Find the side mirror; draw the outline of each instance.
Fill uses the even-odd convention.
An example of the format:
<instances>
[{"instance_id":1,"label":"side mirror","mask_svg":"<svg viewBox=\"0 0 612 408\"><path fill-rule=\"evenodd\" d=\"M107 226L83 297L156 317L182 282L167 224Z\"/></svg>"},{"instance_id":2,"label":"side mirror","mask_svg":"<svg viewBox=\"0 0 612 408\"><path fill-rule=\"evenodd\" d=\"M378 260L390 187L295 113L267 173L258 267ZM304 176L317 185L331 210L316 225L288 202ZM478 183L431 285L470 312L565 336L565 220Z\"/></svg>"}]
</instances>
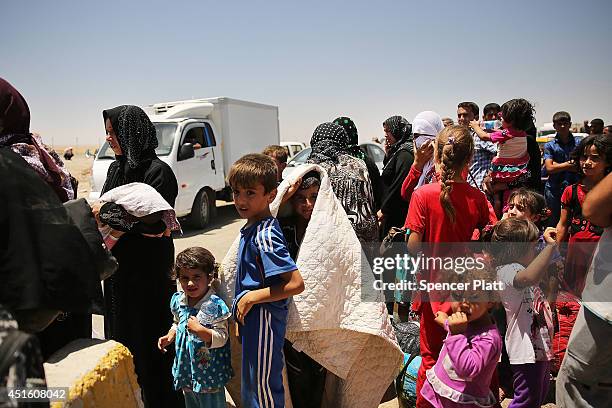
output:
<instances>
[{"instance_id":1,"label":"side mirror","mask_svg":"<svg viewBox=\"0 0 612 408\"><path fill-rule=\"evenodd\" d=\"M189 143L184 143L180 148L180 150L178 156L178 161L186 160L195 157L195 152L193 146L193 144Z\"/></svg>"}]
</instances>

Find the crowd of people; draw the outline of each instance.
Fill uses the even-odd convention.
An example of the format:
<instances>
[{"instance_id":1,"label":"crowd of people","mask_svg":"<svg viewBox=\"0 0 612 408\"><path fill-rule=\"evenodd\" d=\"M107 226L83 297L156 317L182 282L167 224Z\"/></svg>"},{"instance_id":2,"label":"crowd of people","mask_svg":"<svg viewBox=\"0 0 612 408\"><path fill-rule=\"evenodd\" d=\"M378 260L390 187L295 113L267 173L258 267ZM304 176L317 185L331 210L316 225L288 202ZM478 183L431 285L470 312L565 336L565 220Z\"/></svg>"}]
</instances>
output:
<instances>
[{"instance_id":1,"label":"crowd of people","mask_svg":"<svg viewBox=\"0 0 612 408\"><path fill-rule=\"evenodd\" d=\"M502 398L511 398L510 407L537 407L548 401L551 378L556 378L556 402L559 407L601 406L612 399L612 354L607 340L612 334L612 308L609 300L612 278L610 252L612 213L608 203L612 196L612 137L600 119L589 122L590 135L579 140L571 134L571 114L561 111L552 115L556 136L541 149L536 140L533 104L522 98L485 105L481 121L478 104L464 101L457 105L457 123L432 111L419 112L411 122L398 114L382 122L385 156L382 172L358 145L357 125L345 115L315 127L310 143L312 151L307 162L315 167L298 178L281 179L288 155L278 145L244 156L232 165L228 178L237 212L247 223L241 228L231 304L218 292L217 283L224 279L212 254L202 247L187 248L175 257L171 231L179 229L161 210L136 219L113 207L130 221L111 224L96 205L90 215L113 242L108 246L119 268L105 281L103 297L87 240L61 204L76 199L76 181L66 170L59 157L29 130L29 110L24 98L7 82L0 78L0 169L3 173L0 251L3 284L0 301L0 347L17 328L37 334L38 340L30 337L29 350L41 347L44 359L73 339L91 337L91 312L104 313L106 338L120 341L131 351L146 407L225 407L225 387L233 376L229 335L235 322L242 349L241 400L246 407L282 407L287 399L282 374L285 365L293 407L320 407L331 374L318 362L285 340L290 297L310 292L295 263L310 220L317 207L317 196L323 182L329 183L364 250L364 266L376 256L373 245L392 236L411 257L431 246L434 256L445 256L443 243L482 243L479 252L487 261L485 268L445 275L450 282L501 282L503 290L455 291L435 299L417 291L386 301L385 319L418 321L421 362L416 380L416 407L498 407ZM148 185L172 208L179 191L171 168L156 156L157 139L154 125L140 107L124 105L101 112L108 142L116 157L109 169L102 193ZM28 370L1 372L1 384L44 385L40 356L28 350L14 364L29 360ZM281 182L289 185L281 199L282 216L274 217L271 208ZM416 277L439 282L441 271L421 269Z\"/></svg>"}]
</instances>

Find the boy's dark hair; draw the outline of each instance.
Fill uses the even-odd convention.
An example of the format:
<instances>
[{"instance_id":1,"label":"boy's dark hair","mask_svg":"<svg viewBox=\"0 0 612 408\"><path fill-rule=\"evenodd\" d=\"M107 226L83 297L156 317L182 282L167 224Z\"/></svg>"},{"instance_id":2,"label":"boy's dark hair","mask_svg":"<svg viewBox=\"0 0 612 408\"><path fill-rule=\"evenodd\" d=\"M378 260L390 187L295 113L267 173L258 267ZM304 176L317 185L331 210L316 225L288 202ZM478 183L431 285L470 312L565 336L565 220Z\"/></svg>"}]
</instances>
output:
<instances>
[{"instance_id":1,"label":"boy's dark hair","mask_svg":"<svg viewBox=\"0 0 612 408\"><path fill-rule=\"evenodd\" d=\"M594 132L596 134L603 133L604 123L603 119L597 118L590 121L590 127L592 130L595 129L598 131Z\"/></svg>"},{"instance_id":2,"label":"boy's dark hair","mask_svg":"<svg viewBox=\"0 0 612 408\"><path fill-rule=\"evenodd\" d=\"M181 270L186 269L198 269L212 278L217 278L218 264L216 264L215 259L211 252L204 248L200 247L189 247L178 254L172 271L172 278L177 279Z\"/></svg>"},{"instance_id":3,"label":"boy's dark hair","mask_svg":"<svg viewBox=\"0 0 612 408\"><path fill-rule=\"evenodd\" d=\"M320 176L318 172L316 171L311 171L307 173L302 177L302 182L299 187L298 190L302 190L307 189L315 185L320 186Z\"/></svg>"},{"instance_id":4,"label":"boy's dark hair","mask_svg":"<svg viewBox=\"0 0 612 408\"><path fill-rule=\"evenodd\" d=\"M554 114L552 119L553 123L561 121L566 121L571 123L571 117L569 113L565 111L559 111Z\"/></svg>"},{"instance_id":5,"label":"boy's dark hair","mask_svg":"<svg viewBox=\"0 0 612 408\"><path fill-rule=\"evenodd\" d=\"M239 187L246 188L250 188L254 187L258 184L262 184L266 194L277 188L277 168L276 164L272 158L264 154L247 154L236 161L231 167L227 178L229 185L233 188Z\"/></svg>"},{"instance_id":6,"label":"boy's dark hair","mask_svg":"<svg viewBox=\"0 0 612 408\"><path fill-rule=\"evenodd\" d=\"M486 115L493 114L497 115L501 110L501 108L499 104L495 103L490 103L486 105L485 105L483 109L483 115L488 116Z\"/></svg>"},{"instance_id":7,"label":"boy's dark hair","mask_svg":"<svg viewBox=\"0 0 612 408\"><path fill-rule=\"evenodd\" d=\"M474 102L462 102L458 104L458 108L462 108L470 111L474 114L475 118L478 118L479 113L479 109L478 105Z\"/></svg>"},{"instance_id":8,"label":"boy's dark hair","mask_svg":"<svg viewBox=\"0 0 612 408\"><path fill-rule=\"evenodd\" d=\"M588 136L582 139L578 145L571 154L571 157L574 161L574 166L579 177L584 177L584 173L580 165L580 159L584 154L586 150L594 145L598 153L598 154L602 156L606 163L606 167L605 174L608 174L612 169L612 136L603 134L597 134Z\"/></svg>"},{"instance_id":9,"label":"boy's dark hair","mask_svg":"<svg viewBox=\"0 0 612 408\"><path fill-rule=\"evenodd\" d=\"M511 193L508 199L508 203L510 203L516 199L518 203L527 208L532 214L540 216L540 221L545 220L549 215L548 209L546 205L545 197L541 194L535 191L522 187Z\"/></svg>"},{"instance_id":10,"label":"boy's dark hair","mask_svg":"<svg viewBox=\"0 0 612 408\"><path fill-rule=\"evenodd\" d=\"M514 129L525 131L531 126L534 121L534 115L535 111L533 105L525 99L520 98L518 99L513 99L506 102L501 106L501 113L504 120L510 123Z\"/></svg>"},{"instance_id":11,"label":"boy's dark hair","mask_svg":"<svg viewBox=\"0 0 612 408\"><path fill-rule=\"evenodd\" d=\"M288 156L287 149L282 146L276 145L270 145L265 148L262 153L263 154L267 156L269 156L276 159L280 162L283 163L287 163Z\"/></svg>"},{"instance_id":12,"label":"boy's dark hair","mask_svg":"<svg viewBox=\"0 0 612 408\"><path fill-rule=\"evenodd\" d=\"M491 239L490 250L495 262L498 266L516 262L526 254L533 242L537 240L539 236L539 231L536 225L530 221L514 217L510 217L500 221L495 225Z\"/></svg>"}]
</instances>

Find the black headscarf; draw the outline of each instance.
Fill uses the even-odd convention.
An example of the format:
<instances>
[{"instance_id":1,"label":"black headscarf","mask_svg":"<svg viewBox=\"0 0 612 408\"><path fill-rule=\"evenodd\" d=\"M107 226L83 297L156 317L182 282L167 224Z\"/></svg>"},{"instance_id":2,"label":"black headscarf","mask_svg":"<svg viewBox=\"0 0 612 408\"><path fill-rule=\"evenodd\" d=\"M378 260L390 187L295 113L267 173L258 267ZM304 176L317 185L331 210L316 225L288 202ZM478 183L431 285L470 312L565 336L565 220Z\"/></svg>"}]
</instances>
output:
<instances>
[{"instance_id":1,"label":"black headscarf","mask_svg":"<svg viewBox=\"0 0 612 408\"><path fill-rule=\"evenodd\" d=\"M312 150L308 161L317 164L329 161L337 163L339 155L348 154L349 138L343 127L334 123L326 122L316 127L310 142Z\"/></svg>"},{"instance_id":2,"label":"black headscarf","mask_svg":"<svg viewBox=\"0 0 612 408\"><path fill-rule=\"evenodd\" d=\"M147 159L150 154L158 145L155 127L142 109L136 106L130 105L123 105L112 109L104 110L103 115L104 120L109 119L116 135L123 154L126 158L129 169L136 169L142 161Z\"/></svg>"},{"instance_id":3,"label":"black headscarf","mask_svg":"<svg viewBox=\"0 0 612 408\"><path fill-rule=\"evenodd\" d=\"M412 126L404 117L397 115L389 118L383 122L383 126L387 127L396 140L396 142L389 149L383 161L385 165L395 153L401 149L406 149L412 152Z\"/></svg>"},{"instance_id":4,"label":"black headscarf","mask_svg":"<svg viewBox=\"0 0 612 408\"><path fill-rule=\"evenodd\" d=\"M349 140L349 146L348 150L351 155L355 157L360 159L365 160L365 155L363 151L359 148L358 143L358 132L355 123L348 117L337 117L332 123L342 126L346 132L348 136Z\"/></svg>"}]
</instances>

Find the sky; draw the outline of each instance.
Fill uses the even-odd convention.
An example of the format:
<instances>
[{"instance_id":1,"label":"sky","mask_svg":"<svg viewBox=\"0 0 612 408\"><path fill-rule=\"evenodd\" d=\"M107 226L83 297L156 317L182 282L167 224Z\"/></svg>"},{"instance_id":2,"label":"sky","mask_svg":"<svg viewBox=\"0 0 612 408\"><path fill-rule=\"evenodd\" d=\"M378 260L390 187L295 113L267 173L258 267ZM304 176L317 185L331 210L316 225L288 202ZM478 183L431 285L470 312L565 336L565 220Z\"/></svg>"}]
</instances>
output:
<instances>
[{"instance_id":1,"label":"sky","mask_svg":"<svg viewBox=\"0 0 612 408\"><path fill-rule=\"evenodd\" d=\"M339 116L351 116L357 125L361 142L383 134L382 122L390 116L401 115L411 121L418 112L429 109L456 119L456 105L462 101L474 101L482 108L488 102L500 103L519 96L534 102L538 126L551 121L554 111L567 110L575 122L598 117L612 125L612 2L605 0L419 1L259 1L139 1L8 0L0 2L0 74L23 94L32 112L31 130L41 134L46 143L56 145L94 145L105 140L101 110L123 104L146 105L163 101L224 96L279 106L281 140L309 141L315 126Z\"/></svg>"}]
</instances>

